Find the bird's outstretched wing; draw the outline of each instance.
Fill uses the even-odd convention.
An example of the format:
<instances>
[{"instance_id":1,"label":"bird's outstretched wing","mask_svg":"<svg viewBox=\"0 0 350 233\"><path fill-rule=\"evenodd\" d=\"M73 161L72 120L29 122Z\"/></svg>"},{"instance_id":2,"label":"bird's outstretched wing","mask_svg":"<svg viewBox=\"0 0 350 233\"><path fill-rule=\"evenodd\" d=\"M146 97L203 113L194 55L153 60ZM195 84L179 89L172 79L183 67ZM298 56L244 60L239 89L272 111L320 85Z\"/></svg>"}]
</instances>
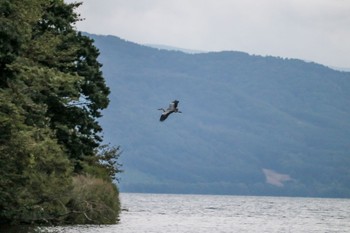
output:
<instances>
[{"instance_id":1,"label":"bird's outstretched wing","mask_svg":"<svg viewBox=\"0 0 350 233\"><path fill-rule=\"evenodd\" d=\"M160 117L160 121L164 121L164 120L168 118L166 117L168 117L170 113L168 112L164 112Z\"/></svg>"},{"instance_id":2,"label":"bird's outstretched wing","mask_svg":"<svg viewBox=\"0 0 350 233\"><path fill-rule=\"evenodd\" d=\"M174 101L170 103L168 109L166 110L175 110L177 108L179 101L178 100L174 100Z\"/></svg>"}]
</instances>

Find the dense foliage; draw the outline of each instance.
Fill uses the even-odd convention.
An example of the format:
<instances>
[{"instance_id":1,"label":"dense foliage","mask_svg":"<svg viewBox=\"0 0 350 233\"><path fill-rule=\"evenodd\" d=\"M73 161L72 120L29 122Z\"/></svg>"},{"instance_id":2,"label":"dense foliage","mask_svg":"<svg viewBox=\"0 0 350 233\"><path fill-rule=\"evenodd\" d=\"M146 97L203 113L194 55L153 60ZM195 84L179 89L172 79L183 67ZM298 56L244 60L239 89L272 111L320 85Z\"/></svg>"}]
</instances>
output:
<instances>
[{"instance_id":1,"label":"dense foliage","mask_svg":"<svg viewBox=\"0 0 350 233\"><path fill-rule=\"evenodd\" d=\"M81 4L66 4L61 0L0 0L0 162L0 223L111 223L116 221L119 211L118 190L112 182L119 169L118 159L119 149L101 145L101 134L102 129L97 120L101 115L101 110L108 106L109 89L106 85L100 69L102 65L96 60L100 53L93 44L93 40L75 30L74 25L80 18L73 10ZM99 191L85 199L81 192L87 192L79 187L92 182L98 184L93 187L109 192ZM81 204L92 205L99 202L100 209L96 213L91 207L87 213ZM104 207L109 207L105 212Z\"/></svg>"}]
</instances>

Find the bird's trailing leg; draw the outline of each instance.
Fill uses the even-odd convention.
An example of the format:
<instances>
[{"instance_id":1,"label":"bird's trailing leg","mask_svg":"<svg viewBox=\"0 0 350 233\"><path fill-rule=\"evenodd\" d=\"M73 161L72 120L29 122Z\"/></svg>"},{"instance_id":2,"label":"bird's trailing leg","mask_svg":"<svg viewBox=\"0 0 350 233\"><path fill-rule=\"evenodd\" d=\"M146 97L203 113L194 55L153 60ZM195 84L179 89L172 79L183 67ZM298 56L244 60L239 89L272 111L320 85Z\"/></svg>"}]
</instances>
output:
<instances>
[{"instance_id":1,"label":"bird's trailing leg","mask_svg":"<svg viewBox=\"0 0 350 233\"><path fill-rule=\"evenodd\" d=\"M162 110L164 112L166 111L162 108L157 109L160 110Z\"/></svg>"}]
</instances>

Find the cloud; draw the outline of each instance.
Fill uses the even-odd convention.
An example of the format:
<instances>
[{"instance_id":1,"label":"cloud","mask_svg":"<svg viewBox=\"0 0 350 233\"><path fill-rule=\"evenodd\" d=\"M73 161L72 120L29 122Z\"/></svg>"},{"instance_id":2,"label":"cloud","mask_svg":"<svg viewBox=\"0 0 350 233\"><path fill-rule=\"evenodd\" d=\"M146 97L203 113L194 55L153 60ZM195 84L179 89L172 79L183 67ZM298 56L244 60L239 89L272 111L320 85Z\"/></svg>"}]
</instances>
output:
<instances>
[{"instance_id":1,"label":"cloud","mask_svg":"<svg viewBox=\"0 0 350 233\"><path fill-rule=\"evenodd\" d=\"M77 24L79 30L100 34L112 34L136 42L146 44L163 44L191 49L208 51L229 50L237 50L256 54L298 58L335 66L350 66L350 46L348 42L350 38L350 1L344 0L265 0L261 1L251 0L220 0L216 1L208 0L111 0L96 1L92 0L85 0L79 10L86 20Z\"/></svg>"}]
</instances>

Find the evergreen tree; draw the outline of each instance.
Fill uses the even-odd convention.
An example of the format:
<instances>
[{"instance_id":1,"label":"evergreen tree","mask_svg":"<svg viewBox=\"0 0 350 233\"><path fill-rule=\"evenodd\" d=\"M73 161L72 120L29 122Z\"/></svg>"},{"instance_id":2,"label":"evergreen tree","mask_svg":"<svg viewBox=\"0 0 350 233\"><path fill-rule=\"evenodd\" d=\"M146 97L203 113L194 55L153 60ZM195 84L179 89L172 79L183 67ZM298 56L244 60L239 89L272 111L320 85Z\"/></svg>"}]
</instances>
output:
<instances>
[{"instance_id":1,"label":"evergreen tree","mask_svg":"<svg viewBox=\"0 0 350 233\"><path fill-rule=\"evenodd\" d=\"M42 96L37 100L45 102L48 106L47 116L51 118L51 123L50 127L55 130L59 142L66 146L72 159L76 160L75 171L79 171L83 168L81 164L85 156L94 156L94 150L98 147L101 140L99 134L102 130L96 119L101 116L100 111L108 106L109 101L108 97L109 89L106 85L100 69L101 65L97 60L99 53L91 39L75 31L72 24L78 20L78 16L74 12L74 8L80 4L73 4L67 5L60 1L51 1L44 11L45 13L34 29L32 39L32 44L26 53L32 60L36 60L40 64L66 74L76 75L80 78L71 86L75 89L69 89L62 87L54 92L50 90L42 92ZM51 50L46 48L45 44L49 44ZM31 52L36 46L35 52Z\"/></svg>"},{"instance_id":2,"label":"evergreen tree","mask_svg":"<svg viewBox=\"0 0 350 233\"><path fill-rule=\"evenodd\" d=\"M27 223L38 223L42 222L61 223L74 219L71 214L76 212L74 205L68 204L74 202L77 192L72 193L72 188L76 183L72 182L74 174L92 174L85 179L103 179L108 185L112 185L111 164L116 166L113 171L118 172L117 163L111 160L118 158L118 150L111 149L112 156L102 156L97 152L101 142L99 134L102 129L96 119L101 116L100 111L108 106L108 98L109 90L104 81L97 58L99 54L91 39L74 30L74 23L79 20L79 16L73 10L81 4L66 4L61 0L0 0L0 162L0 222ZM119 213L119 201L115 200L113 217ZM115 189L112 195L116 199L119 190Z\"/></svg>"}]
</instances>

